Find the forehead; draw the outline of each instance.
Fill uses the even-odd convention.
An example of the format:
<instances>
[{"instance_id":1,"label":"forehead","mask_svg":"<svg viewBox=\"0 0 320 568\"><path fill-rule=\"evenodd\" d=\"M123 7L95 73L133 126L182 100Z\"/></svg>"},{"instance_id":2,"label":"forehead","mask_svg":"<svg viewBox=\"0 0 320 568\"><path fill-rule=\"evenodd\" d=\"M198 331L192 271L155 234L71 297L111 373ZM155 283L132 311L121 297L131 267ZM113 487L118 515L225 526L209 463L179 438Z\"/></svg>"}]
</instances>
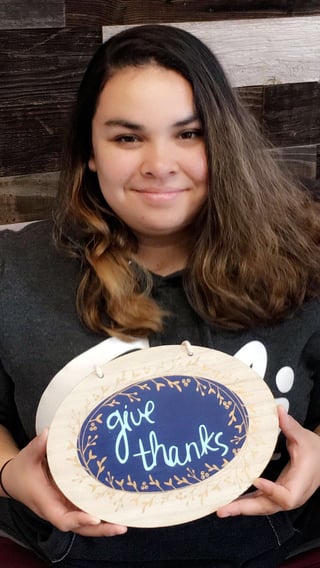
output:
<instances>
[{"instance_id":1,"label":"forehead","mask_svg":"<svg viewBox=\"0 0 320 568\"><path fill-rule=\"evenodd\" d=\"M99 97L96 114L116 115L120 113L144 115L150 112L158 113L166 111L168 118L172 115L175 121L177 115L194 112L194 99L191 85L184 77L174 70L168 69L155 64L145 64L147 65L126 67L115 72L105 85Z\"/></svg>"}]
</instances>

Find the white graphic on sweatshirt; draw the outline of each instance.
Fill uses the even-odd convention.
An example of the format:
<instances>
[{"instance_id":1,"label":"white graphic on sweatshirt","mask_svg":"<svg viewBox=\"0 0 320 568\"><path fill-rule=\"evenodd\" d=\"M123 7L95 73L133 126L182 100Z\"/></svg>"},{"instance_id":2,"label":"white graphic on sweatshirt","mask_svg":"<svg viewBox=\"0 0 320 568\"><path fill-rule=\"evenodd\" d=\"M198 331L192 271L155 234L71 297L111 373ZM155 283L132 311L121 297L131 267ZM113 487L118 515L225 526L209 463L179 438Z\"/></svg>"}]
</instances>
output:
<instances>
[{"instance_id":1,"label":"white graphic on sweatshirt","mask_svg":"<svg viewBox=\"0 0 320 568\"><path fill-rule=\"evenodd\" d=\"M245 345L239 350L233 356L238 359L250 367L260 375L264 379L267 366L267 352L265 346L261 342L257 341L251 341Z\"/></svg>"},{"instance_id":2,"label":"white graphic on sweatshirt","mask_svg":"<svg viewBox=\"0 0 320 568\"><path fill-rule=\"evenodd\" d=\"M278 372L276 376L276 384L279 391L283 394L290 392L293 386L294 382L294 372L292 368L287 366L281 368ZM281 404L286 410L288 413L289 407L289 403L288 399L284 397L279 397L281 398L277 398L277 404Z\"/></svg>"},{"instance_id":3,"label":"white graphic on sweatshirt","mask_svg":"<svg viewBox=\"0 0 320 568\"><path fill-rule=\"evenodd\" d=\"M243 362L253 369L264 379L267 366L267 350L261 341L251 341L238 350L233 356ZM294 382L294 372L292 368L288 366L281 367L276 375L275 381L278 389L281 394L286 394L292 389ZM277 397L275 400L277 405L282 405L288 413L289 407L289 400L285 397Z\"/></svg>"},{"instance_id":4,"label":"white graphic on sweatshirt","mask_svg":"<svg viewBox=\"0 0 320 568\"><path fill-rule=\"evenodd\" d=\"M251 341L245 345L235 353L234 357L243 362L253 369L264 379L267 366L267 351L263 343L256 341ZM293 386L294 382L294 372L292 368L288 366L281 367L276 375L275 380L276 385L280 393L283 394L289 393ZM275 398L276 404L284 407L287 412L289 411L289 400L285 397L281 396ZM272 458L274 460L278 460L282 456L278 453L275 453Z\"/></svg>"}]
</instances>

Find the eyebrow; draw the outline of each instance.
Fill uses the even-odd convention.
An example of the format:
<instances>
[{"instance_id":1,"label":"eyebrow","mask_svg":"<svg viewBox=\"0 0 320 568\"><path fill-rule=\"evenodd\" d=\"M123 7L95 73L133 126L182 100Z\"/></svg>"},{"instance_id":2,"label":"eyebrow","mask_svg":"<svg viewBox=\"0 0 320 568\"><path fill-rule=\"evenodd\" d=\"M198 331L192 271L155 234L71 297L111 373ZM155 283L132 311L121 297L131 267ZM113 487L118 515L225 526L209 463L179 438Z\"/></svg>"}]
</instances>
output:
<instances>
[{"instance_id":1,"label":"eyebrow","mask_svg":"<svg viewBox=\"0 0 320 568\"><path fill-rule=\"evenodd\" d=\"M105 126L114 127L123 127L130 130L141 131L145 130L143 126L126 120L120 119L110 119L104 123ZM173 128L186 126L191 123L199 120L198 114L192 114L184 119L177 122L173 124Z\"/></svg>"}]
</instances>

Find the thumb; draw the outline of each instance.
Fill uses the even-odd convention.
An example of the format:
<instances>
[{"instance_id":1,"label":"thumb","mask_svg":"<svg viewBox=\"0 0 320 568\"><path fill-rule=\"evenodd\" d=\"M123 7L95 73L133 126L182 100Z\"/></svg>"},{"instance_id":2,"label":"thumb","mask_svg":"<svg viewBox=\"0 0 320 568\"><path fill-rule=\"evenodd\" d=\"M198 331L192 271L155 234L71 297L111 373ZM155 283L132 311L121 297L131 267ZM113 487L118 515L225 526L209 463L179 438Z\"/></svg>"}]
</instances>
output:
<instances>
[{"instance_id":1,"label":"thumb","mask_svg":"<svg viewBox=\"0 0 320 568\"><path fill-rule=\"evenodd\" d=\"M281 430L289 442L293 442L298 440L300 435L303 429L300 424L291 416L290 416L282 406L277 407L279 422L279 426Z\"/></svg>"},{"instance_id":2,"label":"thumb","mask_svg":"<svg viewBox=\"0 0 320 568\"><path fill-rule=\"evenodd\" d=\"M29 444L26 449L29 451L33 459L33 461L41 461L44 457L46 453L46 449L48 434L48 428L47 428L42 431L42 433L35 437Z\"/></svg>"}]
</instances>

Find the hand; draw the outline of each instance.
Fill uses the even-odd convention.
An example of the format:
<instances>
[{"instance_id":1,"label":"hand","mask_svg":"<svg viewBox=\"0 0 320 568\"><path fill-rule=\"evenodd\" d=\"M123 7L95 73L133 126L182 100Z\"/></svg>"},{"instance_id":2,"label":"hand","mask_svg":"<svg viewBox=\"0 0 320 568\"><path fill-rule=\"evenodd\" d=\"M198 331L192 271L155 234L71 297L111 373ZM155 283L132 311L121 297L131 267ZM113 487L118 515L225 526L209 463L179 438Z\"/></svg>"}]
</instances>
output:
<instances>
[{"instance_id":1,"label":"hand","mask_svg":"<svg viewBox=\"0 0 320 568\"><path fill-rule=\"evenodd\" d=\"M320 437L314 433L304 428L290 416L286 412L280 405L278 409L279 423L280 427L287 439L287 444L290 460L275 482L262 478L257 479L253 484L258 490L245 495L218 510L216 515L223 517L241 515L269 515L284 510L294 509L304 504L318 488L320 484Z\"/></svg>"},{"instance_id":2,"label":"hand","mask_svg":"<svg viewBox=\"0 0 320 568\"><path fill-rule=\"evenodd\" d=\"M112 536L125 533L127 529L123 526L101 521L80 510L65 498L55 485L51 478L46 461L46 445L48 433L46 429L42 434L31 441L5 468L3 475L3 482L6 489L13 498L23 503L36 514L62 531L71 531L84 536Z\"/></svg>"}]
</instances>

